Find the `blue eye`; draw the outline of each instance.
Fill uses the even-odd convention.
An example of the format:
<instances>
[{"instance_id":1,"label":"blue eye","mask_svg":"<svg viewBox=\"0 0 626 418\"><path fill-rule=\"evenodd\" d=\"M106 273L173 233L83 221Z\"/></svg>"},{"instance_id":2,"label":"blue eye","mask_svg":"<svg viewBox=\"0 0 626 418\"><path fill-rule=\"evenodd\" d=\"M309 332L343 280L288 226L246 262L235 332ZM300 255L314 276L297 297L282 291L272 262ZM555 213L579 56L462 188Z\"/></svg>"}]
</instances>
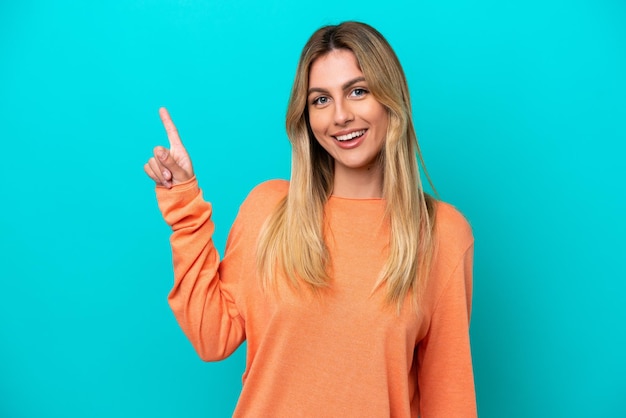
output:
<instances>
[{"instance_id":1,"label":"blue eye","mask_svg":"<svg viewBox=\"0 0 626 418\"><path fill-rule=\"evenodd\" d=\"M365 96L368 92L369 91L363 88L356 88L352 91L351 95L356 97L360 97Z\"/></svg>"},{"instance_id":2,"label":"blue eye","mask_svg":"<svg viewBox=\"0 0 626 418\"><path fill-rule=\"evenodd\" d=\"M329 98L325 96L321 96L316 98L312 101L313 106L314 105L324 105L328 103L329 99Z\"/></svg>"}]
</instances>

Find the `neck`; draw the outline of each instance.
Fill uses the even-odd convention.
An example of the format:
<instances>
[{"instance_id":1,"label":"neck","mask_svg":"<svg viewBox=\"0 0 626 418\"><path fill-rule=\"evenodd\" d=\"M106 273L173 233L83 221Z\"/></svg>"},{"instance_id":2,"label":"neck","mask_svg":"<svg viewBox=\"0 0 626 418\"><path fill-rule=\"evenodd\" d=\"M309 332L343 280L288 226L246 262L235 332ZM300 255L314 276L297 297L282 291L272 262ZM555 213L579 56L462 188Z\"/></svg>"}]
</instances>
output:
<instances>
[{"instance_id":1,"label":"neck","mask_svg":"<svg viewBox=\"0 0 626 418\"><path fill-rule=\"evenodd\" d=\"M358 169L345 169L345 167L337 166L335 168L333 188L332 194L339 197L359 199L376 198L381 198L383 193L382 179L382 171L379 164L372 164L374 165Z\"/></svg>"}]
</instances>

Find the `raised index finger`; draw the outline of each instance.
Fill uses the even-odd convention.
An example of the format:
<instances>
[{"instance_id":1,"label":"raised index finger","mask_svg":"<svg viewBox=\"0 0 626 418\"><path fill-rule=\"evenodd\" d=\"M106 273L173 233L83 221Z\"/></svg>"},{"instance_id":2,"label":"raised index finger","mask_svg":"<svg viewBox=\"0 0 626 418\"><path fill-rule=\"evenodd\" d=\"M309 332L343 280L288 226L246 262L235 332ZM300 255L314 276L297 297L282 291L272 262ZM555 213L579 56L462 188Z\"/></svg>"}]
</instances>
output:
<instances>
[{"instance_id":1,"label":"raised index finger","mask_svg":"<svg viewBox=\"0 0 626 418\"><path fill-rule=\"evenodd\" d=\"M161 107L159 110L159 114L166 131L170 144L170 148L183 148L182 142L176 127L173 122L169 113L165 107Z\"/></svg>"}]
</instances>

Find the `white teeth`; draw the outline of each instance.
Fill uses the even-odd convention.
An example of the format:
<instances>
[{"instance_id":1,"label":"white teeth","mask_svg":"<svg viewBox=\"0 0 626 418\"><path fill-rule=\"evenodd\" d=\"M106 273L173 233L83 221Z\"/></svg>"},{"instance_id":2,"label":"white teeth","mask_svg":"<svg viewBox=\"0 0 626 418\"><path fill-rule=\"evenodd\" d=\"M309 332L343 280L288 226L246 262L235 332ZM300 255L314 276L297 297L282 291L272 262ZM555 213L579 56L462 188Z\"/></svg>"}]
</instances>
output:
<instances>
[{"instance_id":1,"label":"white teeth","mask_svg":"<svg viewBox=\"0 0 626 418\"><path fill-rule=\"evenodd\" d=\"M362 130L353 132L350 133L345 135L338 136L334 137L339 141L345 141L349 140L362 136L365 132L365 130Z\"/></svg>"}]
</instances>

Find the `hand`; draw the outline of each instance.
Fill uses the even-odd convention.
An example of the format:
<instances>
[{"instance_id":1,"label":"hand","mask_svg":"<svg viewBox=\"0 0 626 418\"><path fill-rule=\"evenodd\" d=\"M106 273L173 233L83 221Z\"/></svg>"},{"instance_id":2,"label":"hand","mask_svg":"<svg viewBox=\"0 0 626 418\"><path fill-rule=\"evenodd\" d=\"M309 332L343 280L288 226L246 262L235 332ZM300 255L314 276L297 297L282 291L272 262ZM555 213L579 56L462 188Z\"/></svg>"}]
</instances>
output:
<instances>
[{"instance_id":1,"label":"hand","mask_svg":"<svg viewBox=\"0 0 626 418\"><path fill-rule=\"evenodd\" d=\"M145 173L158 185L170 188L174 185L184 182L192 178L194 174L190 158L180 139L178 132L166 108L163 107L158 110L169 140L169 150L161 146L154 147L154 156L150 158L144 166Z\"/></svg>"}]
</instances>

